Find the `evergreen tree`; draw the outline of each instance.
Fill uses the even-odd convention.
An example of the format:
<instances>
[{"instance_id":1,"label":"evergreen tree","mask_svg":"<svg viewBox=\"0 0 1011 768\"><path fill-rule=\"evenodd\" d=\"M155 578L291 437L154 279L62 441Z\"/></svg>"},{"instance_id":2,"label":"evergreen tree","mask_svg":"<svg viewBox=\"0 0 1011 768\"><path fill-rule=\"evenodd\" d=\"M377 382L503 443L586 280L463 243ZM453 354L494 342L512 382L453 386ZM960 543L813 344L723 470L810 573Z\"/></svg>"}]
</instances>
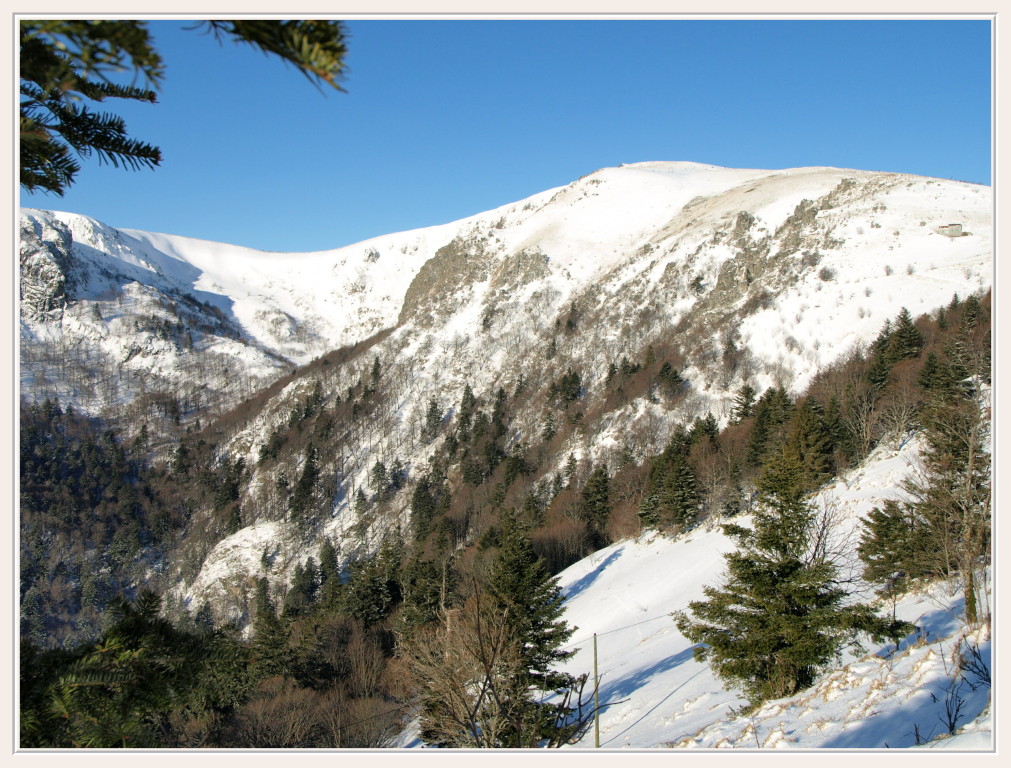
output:
<instances>
[{"instance_id":1,"label":"evergreen tree","mask_svg":"<svg viewBox=\"0 0 1011 768\"><path fill-rule=\"evenodd\" d=\"M22 643L21 668L21 747L70 748L138 748L166 746L164 739L172 735L173 724L188 713L217 709L216 697L207 682L215 667L239 678L243 676L230 645L207 633L179 630L159 615L161 600L151 592L142 592L134 603L118 597L111 602L108 613L110 624L97 641L68 650L41 652L30 643Z\"/></svg>"},{"instance_id":2,"label":"evergreen tree","mask_svg":"<svg viewBox=\"0 0 1011 768\"><path fill-rule=\"evenodd\" d=\"M714 440L719 436L719 427L716 419L711 412L707 412L706 417L695 420L689 433L689 442L692 447L705 439Z\"/></svg>"},{"instance_id":3,"label":"evergreen tree","mask_svg":"<svg viewBox=\"0 0 1011 768\"><path fill-rule=\"evenodd\" d=\"M318 452L314 444L310 443L307 448L302 470L289 500L289 508L294 519L303 520L313 512L315 499L320 473L318 458Z\"/></svg>"},{"instance_id":4,"label":"evergreen tree","mask_svg":"<svg viewBox=\"0 0 1011 768\"><path fill-rule=\"evenodd\" d=\"M497 440L506 435L508 430L507 424L508 416L506 408L507 396L504 388L500 387L497 392L493 407L492 420L492 439Z\"/></svg>"},{"instance_id":5,"label":"evergreen tree","mask_svg":"<svg viewBox=\"0 0 1011 768\"><path fill-rule=\"evenodd\" d=\"M479 410L474 414L474 423L471 436L471 440L473 444L477 444L477 442L487 434L489 427L489 421L487 416L484 412Z\"/></svg>"},{"instance_id":6,"label":"evergreen tree","mask_svg":"<svg viewBox=\"0 0 1011 768\"><path fill-rule=\"evenodd\" d=\"M468 382L464 387L461 399L457 428L458 436L460 442L465 444L470 442L474 414L476 409L477 400Z\"/></svg>"},{"instance_id":7,"label":"evergreen tree","mask_svg":"<svg viewBox=\"0 0 1011 768\"><path fill-rule=\"evenodd\" d=\"M789 420L793 406L786 391L781 387L767 389L755 404L753 411L754 423L749 439L747 458L749 465L756 467L761 466L766 456L778 442L780 437L780 427Z\"/></svg>"},{"instance_id":8,"label":"evergreen tree","mask_svg":"<svg viewBox=\"0 0 1011 768\"><path fill-rule=\"evenodd\" d=\"M320 584L319 571L313 558L309 557L306 564L296 564L292 583L285 597L282 614L286 618L304 615L310 611L316 600Z\"/></svg>"},{"instance_id":9,"label":"evergreen tree","mask_svg":"<svg viewBox=\"0 0 1011 768\"><path fill-rule=\"evenodd\" d=\"M922 334L916 327L908 310L904 306L897 316L894 329L888 343L891 353L896 360L908 359L919 356L924 342Z\"/></svg>"},{"instance_id":10,"label":"evergreen tree","mask_svg":"<svg viewBox=\"0 0 1011 768\"><path fill-rule=\"evenodd\" d=\"M818 404L811 398L806 398L795 410L787 440L800 458L802 465L802 473L799 479L802 488L806 491L814 490L834 474L833 454L834 446L831 433L820 411Z\"/></svg>"},{"instance_id":11,"label":"evergreen tree","mask_svg":"<svg viewBox=\"0 0 1011 768\"><path fill-rule=\"evenodd\" d=\"M282 621L278 618L275 605L269 594L269 584L264 576L257 580L255 592L255 612L252 626L254 659L252 665L257 676L262 678L282 673L287 665L287 629Z\"/></svg>"},{"instance_id":12,"label":"evergreen tree","mask_svg":"<svg viewBox=\"0 0 1011 768\"><path fill-rule=\"evenodd\" d=\"M849 459L852 454L852 440L842 414L842 405L837 395L833 394L830 398L825 410L823 419L830 443L834 446L835 455L834 464L838 467L842 458Z\"/></svg>"},{"instance_id":13,"label":"evergreen tree","mask_svg":"<svg viewBox=\"0 0 1011 768\"><path fill-rule=\"evenodd\" d=\"M920 386L927 390L947 390L954 386L954 380L949 367L941 363L935 351L930 349L918 374L917 381Z\"/></svg>"},{"instance_id":14,"label":"evergreen tree","mask_svg":"<svg viewBox=\"0 0 1011 768\"><path fill-rule=\"evenodd\" d=\"M364 487L359 486L355 494L354 509L359 516L369 508L369 501L363 488Z\"/></svg>"},{"instance_id":15,"label":"evergreen tree","mask_svg":"<svg viewBox=\"0 0 1011 768\"><path fill-rule=\"evenodd\" d=\"M526 684L543 691L566 685L570 681L570 677L551 668L559 662L570 657L575 652L560 650L573 631L561 618L564 609L561 589L548 572L542 559L538 558L530 541L524 534L512 513L505 513L502 521L500 545L491 569L488 584L488 591L497 607L507 611L506 621L518 642L522 668L516 671Z\"/></svg>"},{"instance_id":16,"label":"evergreen tree","mask_svg":"<svg viewBox=\"0 0 1011 768\"><path fill-rule=\"evenodd\" d=\"M329 538L324 538L320 547L319 560L319 578L321 586L332 578L339 578L340 572L338 550Z\"/></svg>"},{"instance_id":17,"label":"evergreen tree","mask_svg":"<svg viewBox=\"0 0 1011 768\"><path fill-rule=\"evenodd\" d=\"M605 384L610 385L612 381L617 374L618 370L614 362L610 362L607 373L605 377Z\"/></svg>"},{"instance_id":18,"label":"evergreen tree","mask_svg":"<svg viewBox=\"0 0 1011 768\"><path fill-rule=\"evenodd\" d=\"M879 391L885 387L890 373L896 364L902 360L919 356L923 343L923 337L915 326L911 316L906 308L902 308L893 325L891 321L886 321L879 335L871 347L873 355L868 371L868 379Z\"/></svg>"},{"instance_id":19,"label":"evergreen tree","mask_svg":"<svg viewBox=\"0 0 1011 768\"><path fill-rule=\"evenodd\" d=\"M402 577L403 605L400 621L403 631L409 633L419 627L435 622L442 611L455 601L456 574L447 558L442 563L432 560L423 560L415 556L405 566Z\"/></svg>"},{"instance_id":20,"label":"evergreen tree","mask_svg":"<svg viewBox=\"0 0 1011 768\"><path fill-rule=\"evenodd\" d=\"M431 398L429 402L422 431L422 436L425 442L430 442L435 439L442 421L442 410L435 399Z\"/></svg>"},{"instance_id":21,"label":"evergreen tree","mask_svg":"<svg viewBox=\"0 0 1011 768\"><path fill-rule=\"evenodd\" d=\"M389 489L391 496L403 488L407 478L407 469L398 457L394 461L389 471Z\"/></svg>"},{"instance_id":22,"label":"evergreen tree","mask_svg":"<svg viewBox=\"0 0 1011 768\"><path fill-rule=\"evenodd\" d=\"M644 526L665 529L676 527L683 530L691 526L697 519L701 502L701 497L694 474L687 460L687 453L691 446L691 436L679 425L666 449L653 459L645 493L638 513Z\"/></svg>"},{"instance_id":23,"label":"evergreen tree","mask_svg":"<svg viewBox=\"0 0 1011 768\"><path fill-rule=\"evenodd\" d=\"M94 111L90 104L119 99L153 104L164 73L162 58L153 45L146 22L133 20L21 20L20 26L20 182L27 191L39 190L63 195L81 168L74 158L95 155L102 161L132 169L159 166L162 152L156 147L129 137L122 117ZM342 22L323 20L220 20L205 22L216 37L246 43L290 63L316 83L325 83L339 90L338 80L343 72L346 52Z\"/></svg>"},{"instance_id":24,"label":"evergreen tree","mask_svg":"<svg viewBox=\"0 0 1011 768\"><path fill-rule=\"evenodd\" d=\"M232 535L243 528L243 523L241 515L241 510L237 502L229 508L229 515L226 527L227 535Z\"/></svg>"},{"instance_id":25,"label":"evergreen tree","mask_svg":"<svg viewBox=\"0 0 1011 768\"><path fill-rule=\"evenodd\" d=\"M574 454L570 452L566 464L565 470L564 472L567 485L571 486L573 482L578 465L577 460Z\"/></svg>"},{"instance_id":26,"label":"evergreen tree","mask_svg":"<svg viewBox=\"0 0 1011 768\"><path fill-rule=\"evenodd\" d=\"M430 480L426 475L416 486L412 494L411 507L411 520L414 538L419 541L429 533L431 522L436 512L436 500L432 492Z\"/></svg>"},{"instance_id":27,"label":"evergreen tree","mask_svg":"<svg viewBox=\"0 0 1011 768\"><path fill-rule=\"evenodd\" d=\"M879 619L868 605L846 604L847 594L838 584L835 565L813 547L814 514L797 479L803 474L800 457L787 446L765 466L759 482L759 505L752 530L734 524L723 527L741 548L725 555L728 577L722 588L705 587L706 600L689 603L690 618L684 611L675 618L684 636L696 643L695 654L698 660L707 660L722 680L742 690L753 708L764 700L791 695L811 685L820 671L837 656L844 641L862 631L877 639L896 637L912 629L908 624Z\"/></svg>"},{"instance_id":28,"label":"evergreen tree","mask_svg":"<svg viewBox=\"0 0 1011 768\"><path fill-rule=\"evenodd\" d=\"M918 513L915 505L889 499L882 506L873 508L864 521L858 552L865 565L863 576L868 582L885 585L888 592L897 586L907 587L910 581L933 575L924 555L931 550L930 531L925 519Z\"/></svg>"},{"instance_id":29,"label":"evergreen tree","mask_svg":"<svg viewBox=\"0 0 1011 768\"><path fill-rule=\"evenodd\" d=\"M378 459L371 470L371 481L372 487L376 494L378 503L381 503L389 499L391 490L388 471L384 463Z\"/></svg>"},{"instance_id":30,"label":"evergreen tree","mask_svg":"<svg viewBox=\"0 0 1011 768\"><path fill-rule=\"evenodd\" d=\"M606 529L611 510L611 505L609 495L609 479L606 465L598 465L592 469L582 490L582 500L580 508L580 518L586 522L591 533L592 543L595 549L607 544Z\"/></svg>"},{"instance_id":31,"label":"evergreen tree","mask_svg":"<svg viewBox=\"0 0 1011 768\"><path fill-rule=\"evenodd\" d=\"M341 573L338 550L327 537L323 542L320 549L319 580L319 603L328 611L337 609L340 603Z\"/></svg>"},{"instance_id":32,"label":"evergreen tree","mask_svg":"<svg viewBox=\"0 0 1011 768\"><path fill-rule=\"evenodd\" d=\"M583 396L582 379L580 373L568 367L565 373L557 380L552 382L549 388L548 396L549 402L556 404L559 408L564 409L571 403Z\"/></svg>"},{"instance_id":33,"label":"evergreen tree","mask_svg":"<svg viewBox=\"0 0 1011 768\"><path fill-rule=\"evenodd\" d=\"M349 569L350 577L343 590L343 610L346 614L367 624L375 624L386 618L401 599L401 589L399 581L399 570L403 552L403 544L398 535L385 540L378 553L352 563Z\"/></svg>"},{"instance_id":34,"label":"evergreen tree","mask_svg":"<svg viewBox=\"0 0 1011 768\"><path fill-rule=\"evenodd\" d=\"M670 363L665 361L661 367L657 376L658 382L664 395L668 397L673 397L683 388L685 381L681 374Z\"/></svg>"},{"instance_id":35,"label":"evergreen tree","mask_svg":"<svg viewBox=\"0 0 1011 768\"><path fill-rule=\"evenodd\" d=\"M549 442L557 433L557 425L554 413L555 412L549 411L546 418L541 434L542 441Z\"/></svg>"},{"instance_id":36,"label":"evergreen tree","mask_svg":"<svg viewBox=\"0 0 1011 768\"><path fill-rule=\"evenodd\" d=\"M695 523L698 515L701 498L694 474L683 453L677 452L669 458L667 467L656 493L659 505L660 523L661 527L676 526L681 530L685 530Z\"/></svg>"},{"instance_id":37,"label":"evergreen tree","mask_svg":"<svg viewBox=\"0 0 1011 768\"><path fill-rule=\"evenodd\" d=\"M754 388L749 384L745 383L734 400L730 416L730 423L735 424L740 423L743 419L751 416L753 411L756 395Z\"/></svg>"},{"instance_id":38,"label":"evergreen tree","mask_svg":"<svg viewBox=\"0 0 1011 768\"><path fill-rule=\"evenodd\" d=\"M936 397L927 404L921 417L926 446L922 452L923 474L905 485L919 513L929 526L931 546L924 554L927 566L948 576L959 576L963 581L967 621L972 624L980 618L979 601L982 581L986 576L991 556L991 476L990 409L984 392L979 388L970 386L956 394Z\"/></svg>"}]
</instances>

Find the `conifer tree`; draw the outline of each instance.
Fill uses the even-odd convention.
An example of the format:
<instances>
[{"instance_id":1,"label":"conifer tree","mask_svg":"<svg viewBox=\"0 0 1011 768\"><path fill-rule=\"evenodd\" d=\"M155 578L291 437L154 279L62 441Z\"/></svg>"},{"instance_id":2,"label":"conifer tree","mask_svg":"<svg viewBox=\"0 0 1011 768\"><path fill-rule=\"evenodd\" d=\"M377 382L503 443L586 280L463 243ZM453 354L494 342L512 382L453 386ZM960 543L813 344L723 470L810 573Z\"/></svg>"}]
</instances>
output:
<instances>
[{"instance_id":1,"label":"conifer tree","mask_svg":"<svg viewBox=\"0 0 1011 768\"><path fill-rule=\"evenodd\" d=\"M563 599L560 588L536 553L512 513L503 514L499 548L491 568L487 590L495 605L508 611L506 621L518 642L522 668L516 672L530 685L542 690L554 689L569 682L569 677L550 668L575 652L560 650L573 631L562 619Z\"/></svg>"},{"instance_id":2,"label":"conifer tree","mask_svg":"<svg viewBox=\"0 0 1011 768\"><path fill-rule=\"evenodd\" d=\"M911 316L906 308L902 308L894 324L888 319L871 348L873 355L868 372L868 379L879 390L883 389L894 366L902 360L919 356L923 343L923 337L915 326Z\"/></svg>"},{"instance_id":3,"label":"conifer tree","mask_svg":"<svg viewBox=\"0 0 1011 768\"><path fill-rule=\"evenodd\" d=\"M609 494L609 479L606 465L598 465L592 469L582 490L582 502L580 508L580 516L588 525L595 548L602 546L607 542L606 528L611 509Z\"/></svg>"},{"instance_id":4,"label":"conifer tree","mask_svg":"<svg viewBox=\"0 0 1011 768\"><path fill-rule=\"evenodd\" d=\"M431 398L429 402L422 431L423 438L426 442L430 442L435 439L442 421L442 410L435 399Z\"/></svg>"},{"instance_id":5,"label":"conifer tree","mask_svg":"<svg viewBox=\"0 0 1011 768\"><path fill-rule=\"evenodd\" d=\"M346 614L369 624L378 623L388 616L401 598L401 589L399 579L399 570L403 552L403 543L398 534L385 539L379 552L351 564L349 581L343 590L343 609Z\"/></svg>"},{"instance_id":6,"label":"conifer tree","mask_svg":"<svg viewBox=\"0 0 1011 768\"><path fill-rule=\"evenodd\" d=\"M727 683L742 690L753 708L766 699L788 696L811 685L819 672L838 654L844 641L862 631L879 640L909 631L910 625L880 619L868 605L846 604L847 593L837 583L835 565L813 547L815 517L798 480L802 473L800 457L787 445L765 466L759 482L759 503L752 530L738 525L725 525L723 530L737 542L739 549L726 554L727 576L723 587L705 587L706 600L689 603L690 618L684 611L676 615L677 626L688 639L699 644L695 649L696 659L709 661L716 673Z\"/></svg>"},{"instance_id":7,"label":"conifer tree","mask_svg":"<svg viewBox=\"0 0 1011 768\"><path fill-rule=\"evenodd\" d=\"M57 649L41 653L29 643L22 643L21 674L21 747L72 748L139 748L165 746L164 738L171 735L173 718L214 705L215 692L208 690L213 668L224 669L227 676L243 677L232 652L219 638L205 633L180 630L159 615L160 599L153 593L144 591L134 603L117 596L109 605L110 624L98 640L69 650Z\"/></svg>"},{"instance_id":8,"label":"conifer tree","mask_svg":"<svg viewBox=\"0 0 1011 768\"><path fill-rule=\"evenodd\" d=\"M753 387L749 384L745 383L734 400L730 416L730 423L735 424L740 423L743 419L751 416L756 397L756 393Z\"/></svg>"},{"instance_id":9,"label":"conifer tree","mask_svg":"<svg viewBox=\"0 0 1011 768\"><path fill-rule=\"evenodd\" d=\"M295 570L292 583L285 597L282 613L285 617L293 617L303 615L310 611L316 600L320 584L319 571L313 558L309 557L305 564L297 564Z\"/></svg>"},{"instance_id":10,"label":"conifer tree","mask_svg":"<svg viewBox=\"0 0 1011 768\"><path fill-rule=\"evenodd\" d=\"M415 540L421 540L428 534L431 522L436 512L436 500L432 492L429 476L425 476L417 484L412 494L411 505L411 523Z\"/></svg>"},{"instance_id":11,"label":"conifer tree","mask_svg":"<svg viewBox=\"0 0 1011 768\"><path fill-rule=\"evenodd\" d=\"M289 505L293 518L297 520L305 519L313 510L316 492L320 474L318 458L318 452L314 444L310 443L307 448L302 470L289 500Z\"/></svg>"},{"instance_id":12,"label":"conifer tree","mask_svg":"<svg viewBox=\"0 0 1011 768\"><path fill-rule=\"evenodd\" d=\"M679 372L672 366L670 362L664 362L658 374L658 381L664 394L668 397L674 397L683 386L685 381Z\"/></svg>"},{"instance_id":13,"label":"conifer tree","mask_svg":"<svg viewBox=\"0 0 1011 768\"><path fill-rule=\"evenodd\" d=\"M916 327L908 310L904 306L900 311L896 319L894 330L889 341L889 345L892 354L896 360L908 359L919 355L924 343L923 336Z\"/></svg>"},{"instance_id":14,"label":"conifer tree","mask_svg":"<svg viewBox=\"0 0 1011 768\"><path fill-rule=\"evenodd\" d=\"M282 673L287 665L287 629L282 621L278 618L275 605L269 595L269 586L266 578L262 577L257 581L255 593L255 612L252 625L254 658L253 667L260 678Z\"/></svg>"},{"instance_id":15,"label":"conifer tree","mask_svg":"<svg viewBox=\"0 0 1011 768\"><path fill-rule=\"evenodd\" d=\"M802 465L802 473L799 480L803 489L809 491L816 489L822 482L832 476L834 468L833 455L834 445L831 433L814 398L806 398L795 410L788 439L800 458Z\"/></svg>"},{"instance_id":16,"label":"conifer tree","mask_svg":"<svg viewBox=\"0 0 1011 768\"><path fill-rule=\"evenodd\" d=\"M326 610L334 610L338 608L340 600L341 576L341 571L338 551L329 538L325 538L321 546L319 556L319 584L318 593L320 605Z\"/></svg>"},{"instance_id":17,"label":"conifer tree","mask_svg":"<svg viewBox=\"0 0 1011 768\"><path fill-rule=\"evenodd\" d=\"M476 409L477 400L468 382L464 387L461 399L458 422L459 439L463 443L469 442L474 413Z\"/></svg>"},{"instance_id":18,"label":"conifer tree","mask_svg":"<svg viewBox=\"0 0 1011 768\"><path fill-rule=\"evenodd\" d=\"M553 411L549 411L542 429L541 436L542 441L547 442L551 440L557 433L557 425L554 413Z\"/></svg>"},{"instance_id":19,"label":"conifer tree","mask_svg":"<svg viewBox=\"0 0 1011 768\"><path fill-rule=\"evenodd\" d=\"M674 527L684 530L696 522L701 502L701 497L694 473L687 461L687 452L690 447L690 435L681 428L675 434L665 451L653 459L646 491L638 513L644 526L664 529Z\"/></svg>"},{"instance_id":20,"label":"conifer tree","mask_svg":"<svg viewBox=\"0 0 1011 768\"><path fill-rule=\"evenodd\" d=\"M789 420L793 405L784 389L780 387L767 389L755 404L753 409L754 425L749 440L747 459L750 466L761 467L767 453L776 443L780 432L779 428Z\"/></svg>"},{"instance_id":21,"label":"conifer tree","mask_svg":"<svg viewBox=\"0 0 1011 768\"><path fill-rule=\"evenodd\" d=\"M864 521L858 552L865 565L862 577L870 583L886 585L887 590L908 587L910 581L934 575L925 555L931 550L930 531L926 521L918 512L915 505L889 499L880 507L875 507Z\"/></svg>"},{"instance_id":22,"label":"conifer tree","mask_svg":"<svg viewBox=\"0 0 1011 768\"><path fill-rule=\"evenodd\" d=\"M403 595L403 610L400 616L400 623L403 630L408 633L418 627L433 623L438 619L440 612L454 602L456 582L456 574L450 563L448 558L441 563L431 560L420 559L416 554L405 566L401 580Z\"/></svg>"},{"instance_id":23,"label":"conifer tree","mask_svg":"<svg viewBox=\"0 0 1011 768\"><path fill-rule=\"evenodd\" d=\"M980 610L981 584L986 575L991 555L991 473L990 410L986 394L977 382L956 393L936 397L928 403L921 418L926 446L922 453L923 473L906 484L918 512L925 520L930 532L931 546L923 553L929 568L949 576L956 575L962 579L965 598L967 622L973 623L984 616Z\"/></svg>"},{"instance_id":24,"label":"conifer tree","mask_svg":"<svg viewBox=\"0 0 1011 768\"><path fill-rule=\"evenodd\" d=\"M701 497L695 476L683 453L678 452L673 455L671 459L657 496L660 507L662 524L676 526L681 530L689 528L697 519Z\"/></svg>"},{"instance_id":25,"label":"conifer tree","mask_svg":"<svg viewBox=\"0 0 1011 768\"><path fill-rule=\"evenodd\" d=\"M927 390L944 390L950 388L954 382L949 368L941 363L935 351L930 349L918 374L917 381L920 386Z\"/></svg>"},{"instance_id":26,"label":"conifer tree","mask_svg":"<svg viewBox=\"0 0 1011 768\"><path fill-rule=\"evenodd\" d=\"M377 502L381 503L388 500L391 491L388 471L385 465L382 461L377 459L372 469L370 478L373 490L377 493Z\"/></svg>"},{"instance_id":27,"label":"conifer tree","mask_svg":"<svg viewBox=\"0 0 1011 768\"><path fill-rule=\"evenodd\" d=\"M94 111L93 106L114 98L153 104L164 73L163 60L154 46L145 21L41 19L20 21L20 182L27 191L41 190L61 195L72 185L80 167L74 156L86 158L93 154L117 167L153 168L162 162L159 148L129 137L122 117ZM205 22L214 36L249 44L292 65L316 84L326 83L338 90L346 53L342 22L326 20L218 20ZM115 82L125 72L124 82Z\"/></svg>"},{"instance_id":28,"label":"conifer tree","mask_svg":"<svg viewBox=\"0 0 1011 768\"><path fill-rule=\"evenodd\" d=\"M492 439L497 440L502 437L507 433L507 414L506 409L507 395L504 388L500 387L496 394L491 421L492 425Z\"/></svg>"}]
</instances>

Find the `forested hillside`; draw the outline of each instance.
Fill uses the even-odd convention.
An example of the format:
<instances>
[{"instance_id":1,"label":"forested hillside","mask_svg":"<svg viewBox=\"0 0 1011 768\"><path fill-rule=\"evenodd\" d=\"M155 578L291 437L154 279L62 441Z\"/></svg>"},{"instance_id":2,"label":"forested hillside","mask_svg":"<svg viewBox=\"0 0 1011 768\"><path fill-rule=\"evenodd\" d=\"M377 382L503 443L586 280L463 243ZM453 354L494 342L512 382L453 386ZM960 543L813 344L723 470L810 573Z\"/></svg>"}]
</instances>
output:
<instances>
[{"instance_id":1,"label":"forested hillside","mask_svg":"<svg viewBox=\"0 0 1011 768\"><path fill-rule=\"evenodd\" d=\"M270 402L266 396L183 438L169 460L149 460L142 430L133 438L51 401L23 407L21 441L22 744L28 746L358 747L391 745L407 722L417 717L424 742L448 746L560 746L585 734L592 712L592 681L558 670L573 630L566 622L562 594L550 576L601 548L650 528L676 539L704 526L727 524L748 556L730 571L741 583L702 602L668 607L728 685L742 686L753 706L807 687L826 669L844 632L902 636L913 628L875 618L874 603L852 608L845 582L815 600L837 622L829 637L808 621L786 634L812 643L784 678L783 667L762 669L776 654L755 639L770 629L733 623L737 645L718 642L737 594L761 585L770 612L784 598L783 580L763 581L753 566L771 553L810 564L809 495L882 445L922 440L922 471L907 483L903 499L880 504L861 525L862 577L886 599L935 580L960 580L968 624L989 623L990 493L989 433L990 293L960 297L919 318L904 309L884 322L872 343L819 370L798 396L783 386L740 386L724 419L708 412L674 425L663 449L637 458L636 433L617 422L607 429L616 446L607 462L563 452L584 430L638 399L675 412L691 393L677 349L656 345L613 361L598 375L570 366L538 389L520 378L487 391L465 386L451 405L430 399L416 439L429 450L426 464L375 460L364 483L351 490L340 468L352 432L382 421L389 374L378 354L353 386L335 390L321 383L350 357L348 350L322 357L300 374L300 392L248 464L242 456L222 461L214 440ZM277 518L297 533L291 544L266 537L254 552L261 577L219 581L241 611L229 613L210 603L180 604L176 573L196 574L210 549L239 542L255 518L247 498L282 507ZM350 494L361 536L346 540L327 534L332 499ZM559 323L559 336L578 333L581 319L575 307ZM801 583L835 584L829 560ZM299 548L288 583L270 577ZM544 413L538 424L516 424L527 411ZM251 494L250 482L271 475L277 480Z\"/></svg>"}]
</instances>

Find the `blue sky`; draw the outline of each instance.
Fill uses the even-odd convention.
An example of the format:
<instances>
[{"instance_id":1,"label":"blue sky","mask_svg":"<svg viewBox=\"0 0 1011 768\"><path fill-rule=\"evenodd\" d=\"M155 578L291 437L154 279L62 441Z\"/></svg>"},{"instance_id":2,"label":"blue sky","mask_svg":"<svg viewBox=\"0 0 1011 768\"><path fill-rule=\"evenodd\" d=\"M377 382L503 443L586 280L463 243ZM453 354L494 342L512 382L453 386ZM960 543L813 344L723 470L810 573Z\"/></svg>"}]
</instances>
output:
<instances>
[{"instance_id":1,"label":"blue sky","mask_svg":"<svg viewBox=\"0 0 1011 768\"><path fill-rule=\"evenodd\" d=\"M346 93L318 90L294 70L247 47L219 43L177 21L149 21L167 70L157 105L107 103L125 117L131 135L162 147L163 163L156 170L124 171L86 160L76 183L64 197L21 194L22 205L84 213L114 226L171 233L277 251L311 251L338 247L378 235L453 221L561 185L602 167L649 160L687 160L731 167L780 168L817 165L902 172L989 184L991 160L991 26L979 20L416 20L351 20Z\"/></svg>"}]
</instances>

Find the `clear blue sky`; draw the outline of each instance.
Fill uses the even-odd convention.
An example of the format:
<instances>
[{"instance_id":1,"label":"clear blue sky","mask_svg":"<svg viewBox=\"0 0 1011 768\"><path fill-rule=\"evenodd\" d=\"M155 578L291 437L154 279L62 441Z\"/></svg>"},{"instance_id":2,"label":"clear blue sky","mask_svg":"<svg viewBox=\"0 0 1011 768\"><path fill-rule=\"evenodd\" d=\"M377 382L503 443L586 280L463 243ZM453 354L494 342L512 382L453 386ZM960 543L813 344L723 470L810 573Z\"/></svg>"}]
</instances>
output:
<instances>
[{"instance_id":1,"label":"clear blue sky","mask_svg":"<svg viewBox=\"0 0 1011 768\"><path fill-rule=\"evenodd\" d=\"M989 21L867 20L519 20L349 21L347 92L319 91L292 68L250 49L184 29L186 21L149 21L167 69L158 105L107 103L126 118L131 135L162 147L163 163L155 170L123 171L88 160L66 197L21 194L22 205L84 213L114 226L172 233L278 251L311 251L337 247L378 235L453 221L574 180L601 167L648 160L687 160L725 166L769 169L816 165L902 172L989 184L991 160L991 29Z\"/></svg>"}]
</instances>

